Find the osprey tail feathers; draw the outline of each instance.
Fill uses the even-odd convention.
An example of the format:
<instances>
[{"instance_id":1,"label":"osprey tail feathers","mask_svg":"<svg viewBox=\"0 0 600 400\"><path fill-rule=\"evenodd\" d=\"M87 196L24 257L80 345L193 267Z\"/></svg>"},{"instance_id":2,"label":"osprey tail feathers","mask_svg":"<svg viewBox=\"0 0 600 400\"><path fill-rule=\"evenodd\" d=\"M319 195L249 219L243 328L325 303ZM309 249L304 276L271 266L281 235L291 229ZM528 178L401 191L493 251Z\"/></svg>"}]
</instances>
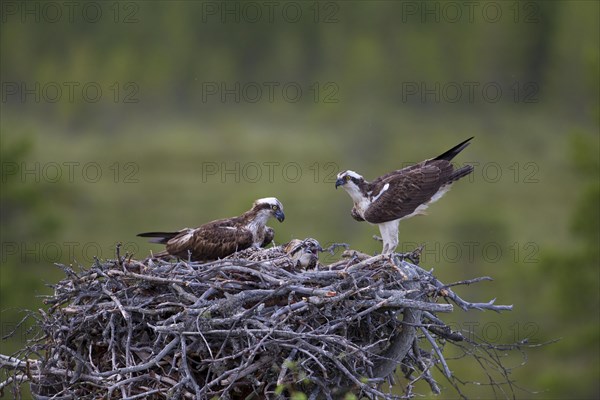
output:
<instances>
[{"instance_id":1,"label":"osprey tail feathers","mask_svg":"<svg viewBox=\"0 0 600 400\"><path fill-rule=\"evenodd\" d=\"M473 166L469 165L460 168L454 171L450 177L448 183L451 183L456 181L461 178L470 174L473 170Z\"/></svg>"},{"instance_id":2,"label":"osprey tail feathers","mask_svg":"<svg viewBox=\"0 0 600 400\"><path fill-rule=\"evenodd\" d=\"M147 232L145 233L141 233L136 236L141 237L146 237L155 238L151 240L149 240L150 243L154 243L165 244L171 239L176 236L180 232Z\"/></svg>"},{"instance_id":3,"label":"osprey tail feathers","mask_svg":"<svg viewBox=\"0 0 600 400\"><path fill-rule=\"evenodd\" d=\"M447 151L433 159L436 160L443 160L450 161L465 148L470 144L469 142L475 137L470 137L470 138L464 141Z\"/></svg>"}]
</instances>

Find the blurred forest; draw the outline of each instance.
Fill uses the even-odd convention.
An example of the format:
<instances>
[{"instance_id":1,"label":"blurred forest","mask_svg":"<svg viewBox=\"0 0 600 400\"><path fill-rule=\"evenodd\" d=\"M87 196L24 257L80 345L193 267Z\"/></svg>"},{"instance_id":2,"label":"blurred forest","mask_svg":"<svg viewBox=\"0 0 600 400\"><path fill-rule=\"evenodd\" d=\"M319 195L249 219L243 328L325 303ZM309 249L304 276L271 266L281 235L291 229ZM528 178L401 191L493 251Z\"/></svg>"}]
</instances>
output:
<instances>
[{"instance_id":1,"label":"blurred forest","mask_svg":"<svg viewBox=\"0 0 600 400\"><path fill-rule=\"evenodd\" d=\"M277 196L285 206L286 222L273 224L278 244L293 238L315 237L323 245L341 241L370 254L380 251L381 244L371 239L378 229L350 218L351 200L333 186L336 172L352 168L369 179L396 168L437 155L470 136L476 139L455 161L475 164L475 172L429 209L429 216L404 221L400 227L400 252L425 244L422 263L447 283L489 274L496 281L461 291L465 298L483 301L495 296L500 304L514 304L514 311L503 315L457 311L451 317L457 328L495 343L561 341L527 351L527 362L512 354L505 359L517 386L517 398L548 399L600 398L600 277L599 273L600 135L600 9L597 1L512 1L500 2L374 1L209 2L175 1L71 2L3 1L1 10L0 65L2 88L1 117L1 236L0 301L2 337L14 330L26 310L43 308L42 300L62 274L53 262L89 265L94 257L111 258L117 241L140 258L161 248L134 236L141 231L178 229L241 213L258 197ZM466 381L485 381L471 360L455 360L451 366ZM26 324L12 339L0 341L0 353L13 353L27 339ZM464 393L476 399L495 396L485 385L465 385ZM456 398L458 394L444 391L440 398Z\"/></svg>"}]
</instances>

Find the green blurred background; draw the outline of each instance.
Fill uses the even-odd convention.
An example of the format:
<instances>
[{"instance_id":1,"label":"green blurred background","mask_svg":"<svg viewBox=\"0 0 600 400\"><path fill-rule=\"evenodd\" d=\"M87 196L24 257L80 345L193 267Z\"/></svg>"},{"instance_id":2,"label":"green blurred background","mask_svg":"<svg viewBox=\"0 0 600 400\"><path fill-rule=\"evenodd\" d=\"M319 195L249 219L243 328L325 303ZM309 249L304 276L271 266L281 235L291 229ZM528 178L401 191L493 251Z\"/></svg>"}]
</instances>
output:
<instances>
[{"instance_id":1,"label":"green blurred background","mask_svg":"<svg viewBox=\"0 0 600 400\"><path fill-rule=\"evenodd\" d=\"M371 237L378 229L350 218L351 201L345 192L333 190L337 171L352 168L368 178L438 154L472 135L476 139L455 161L475 163L475 171L424 216L400 224L401 251L426 244L422 264L448 282L488 275L496 281L458 289L465 299L514 304L514 312L503 314L458 311L444 318L462 330L497 344L525 340L534 344L560 338L559 343L527 350L527 364L516 354L504 359L518 385L517 398L548 399L599 398L599 351L599 3L591 1L512 2L310 2L63 2L3 1L1 7L1 236L0 299L2 335L9 334L24 314L19 310L43 308L41 296L52 293L48 285L63 277L53 262L90 264L93 256L112 258L116 241L139 258L161 248L134 237L137 233L151 230L174 230L241 213L258 197L276 196L284 203L286 223L273 222L277 242L312 236L324 244L343 242L370 254L381 248ZM460 360L450 366L465 381L484 380L474 360ZM0 353L11 353L22 346L27 333L21 327L12 339L0 342ZM495 394L486 386L467 385L463 391L474 398L490 398ZM440 398L457 398L449 389ZM429 397L427 386L418 390Z\"/></svg>"}]
</instances>

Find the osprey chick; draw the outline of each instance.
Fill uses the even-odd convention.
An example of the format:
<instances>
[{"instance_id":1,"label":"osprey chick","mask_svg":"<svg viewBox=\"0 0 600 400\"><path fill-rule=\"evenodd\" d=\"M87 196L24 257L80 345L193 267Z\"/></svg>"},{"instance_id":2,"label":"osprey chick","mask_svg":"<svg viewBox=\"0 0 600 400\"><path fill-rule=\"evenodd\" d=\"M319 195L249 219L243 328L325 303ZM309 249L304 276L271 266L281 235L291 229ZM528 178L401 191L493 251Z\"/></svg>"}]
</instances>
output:
<instances>
[{"instance_id":1,"label":"osprey chick","mask_svg":"<svg viewBox=\"0 0 600 400\"><path fill-rule=\"evenodd\" d=\"M267 249L249 248L243 251L233 254L229 258L246 260L260 262L268 262L280 268L292 271L300 269L313 269L317 267L318 263L318 253L323 251L318 241L312 238L307 238L303 240L293 239L287 243L279 246L275 246Z\"/></svg>"},{"instance_id":2,"label":"osprey chick","mask_svg":"<svg viewBox=\"0 0 600 400\"><path fill-rule=\"evenodd\" d=\"M393 171L377 178L371 182L367 182L362 176L353 171L348 170L338 173L335 187L342 186L352 198L354 204L351 214L354 219L378 225L383 241L383 254L390 254L394 252L398 244L398 229L399 221L419 214L423 214L428 205L440 199L450 188L455 181L473 172L473 167L468 165L455 170L450 161L468 145L471 137L439 156L402 169Z\"/></svg>"},{"instance_id":3,"label":"osprey chick","mask_svg":"<svg viewBox=\"0 0 600 400\"><path fill-rule=\"evenodd\" d=\"M186 260L190 252L192 261L208 261L223 258L238 251L253 247L263 247L267 245L273 240L274 234L273 229L265 225L270 217L275 217L279 222L283 222L285 217L282 204L275 197L269 197L256 200L251 209L240 216L213 221L196 228L185 228L176 232L150 232L137 234L141 237L149 237L156 238L149 242L155 243L166 244L166 250L155 255L157 257L163 257L169 255L175 256Z\"/></svg>"}]
</instances>

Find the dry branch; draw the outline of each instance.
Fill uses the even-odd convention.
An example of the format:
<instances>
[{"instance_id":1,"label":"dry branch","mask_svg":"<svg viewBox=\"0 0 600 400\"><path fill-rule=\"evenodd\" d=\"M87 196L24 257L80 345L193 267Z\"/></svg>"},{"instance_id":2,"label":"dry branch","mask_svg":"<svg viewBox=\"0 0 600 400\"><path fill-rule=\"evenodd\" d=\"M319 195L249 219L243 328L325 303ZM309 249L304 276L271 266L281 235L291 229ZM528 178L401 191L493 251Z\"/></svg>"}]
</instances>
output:
<instances>
[{"instance_id":1,"label":"dry branch","mask_svg":"<svg viewBox=\"0 0 600 400\"><path fill-rule=\"evenodd\" d=\"M240 255L210 263L151 261L138 262L125 255L103 263L97 261L88 269L75 270L60 264L67 277L54 286L54 293L45 300L49 310L33 313L39 333L16 357L0 356L3 377L0 381L0 391L11 389L16 398L20 395L20 384L28 382L38 399L149 398L211 399L284 398L295 392L303 392L312 399L335 399L348 392L368 398L390 399L399 397L382 392L382 386L400 366L407 378L405 397L411 397L414 382L424 379L435 393L440 390L430 371L432 367L440 367L450 381L453 377L439 341L460 341L464 339L458 332L453 332L435 314L454 311L451 303L436 303L441 297L465 309L510 310L511 306L467 302L456 295L449 287L490 279L483 277L445 285L429 272L406 260L415 257L353 256L309 270L298 269L285 255L270 251L277 256L256 261ZM426 351L421 348L422 343L432 350Z\"/></svg>"}]
</instances>

